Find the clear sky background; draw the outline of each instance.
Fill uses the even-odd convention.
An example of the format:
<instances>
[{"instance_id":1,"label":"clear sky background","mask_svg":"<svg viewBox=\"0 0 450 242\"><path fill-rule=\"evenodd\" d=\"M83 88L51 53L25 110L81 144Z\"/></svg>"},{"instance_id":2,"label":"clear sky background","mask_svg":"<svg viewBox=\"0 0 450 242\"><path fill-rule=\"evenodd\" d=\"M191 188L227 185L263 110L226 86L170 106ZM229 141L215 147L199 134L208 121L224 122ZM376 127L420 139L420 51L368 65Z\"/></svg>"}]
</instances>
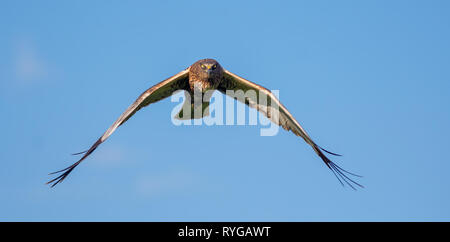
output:
<instances>
[{"instance_id":1,"label":"clear sky background","mask_svg":"<svg viewBox=\"0 0 450 242\"><path fill-rule=\"evenodd\" d=\"M0 221L450 221L450 160L448 152L450 145L450 24L450 1L372 1L127 1L0 1L0 123L2 138L0 142ZM357 191L341 186L331 172L303 140L283 130L275 137L260 137L260 126L174 126L169 115L176 104L167 99L143 109L122 126L62 183L52 189L44 184L51 178L47 173L66 167L78 159L70 153L86 150L144 90L187 67L201 58L215 58L228 70L271 89L279 90L281 100L319 145L345 156L332 158L338 165L364 176L357 180L367 187Z\"/></svg>"}]
</instances>

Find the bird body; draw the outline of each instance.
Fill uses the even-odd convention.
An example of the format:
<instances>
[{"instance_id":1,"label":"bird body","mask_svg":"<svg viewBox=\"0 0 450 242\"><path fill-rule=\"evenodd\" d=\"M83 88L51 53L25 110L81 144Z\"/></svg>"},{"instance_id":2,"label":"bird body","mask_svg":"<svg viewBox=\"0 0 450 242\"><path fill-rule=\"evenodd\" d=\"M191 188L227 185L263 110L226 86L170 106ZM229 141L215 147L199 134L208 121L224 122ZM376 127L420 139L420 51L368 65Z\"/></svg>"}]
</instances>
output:
<instances>
[{"instance_id":1,"label":"bird body","mask_svg":"<svg viewBox=\"0 0 450 242\"><path fill-rule=\"evenodd\" d=\"M194 95L194 91L199 91L203 94L209 90L215 90L223 80L223 69L217 61L213 59L204 59L196 62L189 67L189 90L188 90L191 95Z\"/></svg>"},{"instance_id":2,"label":"bird body","mask_svg":"<svg viewBox=\"0 0 450 242\"><path fill-rule=\"evenodd\" d=\"M322 148L315 143L290 113L269 90L234 74L223 68L215 59L203 59L194 63L186 69L171 77L153 86L140 95L125 111L88 150L76 154L84 154L77 162L66 168L50 174L62 173L57 177L48 182L52 187L64 180L70 172L84 160L102 143L120 126L142 108L170 96L175 92L179 90L185 91L186 99L181 110L175 117L179 119L194 119L203 117L209 115L209 103L212 93L211 91L217 90L257 110L268 118L274 123L280 125L284 129L292 132L296 135L302 137L313 149L326 165L334 174L342 185L346 184L355 189L354 185L364 187L347 176L350 175L359 176L343 169L330 160L323 152L333 155L337 155ZM240 99L230 94L240 90L244 92L253 91L258 95ZM265 101L261 103L261 97L266 97ZM191 113L184 113L184 110L191 110Z\"/></svg>"},{"instance_id":3,"label":"bird body","mask_svg":"<svg viewBox=\"0 0 450 242\"><path fill-rule=\"evenodd\" d=\"M189 74L188 86L185 93L185 102L179 112L174 118L181 120L202 118L209 115L209 105L212 94L212 92L207 92L216 90L223 81L223 69L217 61L213 59L204 59L196 62L188 68ZM186 116L185 111L190 109L190 111Z\"/></svg>"}]
</instances>

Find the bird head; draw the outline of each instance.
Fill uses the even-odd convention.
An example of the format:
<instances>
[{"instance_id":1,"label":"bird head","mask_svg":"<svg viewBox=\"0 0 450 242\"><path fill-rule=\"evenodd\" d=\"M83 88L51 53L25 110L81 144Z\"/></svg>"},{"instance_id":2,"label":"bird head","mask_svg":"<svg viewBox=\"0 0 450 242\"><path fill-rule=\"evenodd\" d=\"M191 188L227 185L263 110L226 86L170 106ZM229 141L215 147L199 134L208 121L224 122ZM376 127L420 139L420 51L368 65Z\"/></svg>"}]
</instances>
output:
<instances>
[{"instance_id":1,"label":"bird head","mask_svg":"<svg viewBox=\"0 0 450 242\"><path fill-rule=\"evenodd\" d=\"M222 68L218 62L216 60L212 59L203 59L198 61L193 65L195 70L200 76L202 78L206 78L210 79L212 78L216 78L222 75Z\"/></svg>"}]
</instances>

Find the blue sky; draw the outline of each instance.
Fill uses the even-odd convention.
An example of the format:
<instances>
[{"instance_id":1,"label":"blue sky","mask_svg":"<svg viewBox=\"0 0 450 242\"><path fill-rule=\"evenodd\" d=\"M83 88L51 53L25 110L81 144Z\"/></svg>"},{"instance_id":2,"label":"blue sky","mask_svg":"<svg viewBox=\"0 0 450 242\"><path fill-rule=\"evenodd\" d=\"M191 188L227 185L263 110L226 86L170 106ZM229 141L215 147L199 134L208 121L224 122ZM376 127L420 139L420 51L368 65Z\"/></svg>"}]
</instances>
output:
<instances>
[{"instance_id":1,"label":"blue sky","mask_svg":"<svg viewBox=\"0 0 450 242\"><path fill-rule=\"evenodd\" d=\"M8 1L0 2L0 100L1 118L0 221L450 221L449 139L450 104L450 3L446 1L378 1L229 1L225 2L185 1ZM303 140L284 130L274 137L260 137L259 126L178 126L172 125L170 114L176 104L167 99L142 110L121 127L61 184L52 189L43 184L49 179L48 173L65 167L77 159L69 154L87 149L144 90L187 67L200 58L216 58L228 70L271 89L279 90L280 99L319 145L345 156L333 159L340 166L365 176L359 181L367 187L356 192L342 186Z\"/></svg>"}]
</instances>

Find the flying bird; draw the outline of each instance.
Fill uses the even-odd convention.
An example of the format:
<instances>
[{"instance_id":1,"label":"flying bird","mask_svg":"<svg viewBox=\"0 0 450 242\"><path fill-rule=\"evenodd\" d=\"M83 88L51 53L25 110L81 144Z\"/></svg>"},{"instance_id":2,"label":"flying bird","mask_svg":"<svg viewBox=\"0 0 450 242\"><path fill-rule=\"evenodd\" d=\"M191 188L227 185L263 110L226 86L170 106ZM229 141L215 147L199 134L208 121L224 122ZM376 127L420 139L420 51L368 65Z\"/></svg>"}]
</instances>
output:
<instances>
[{"instance_id":1,"label":"flying bird","mask_svg":"<svg viewBox=\"0 0 450 242\"><path fill-rule=\"evenodd\" d=\"M302 138L305 142L311 146L314 151L322 160L325 164L333 173L342 185L346 184L355 189L356 186L363 188L363 186L350 178L350 175L360 177L359 175L346 171L329 159L323 152L336 156L341 156L324 149L315 143L292 115L268 89L247 80L225 69L215 59L203 59L196 62L184 70L173 76L155 85L144 92L136 99L106 131L88 150L74 154L75 155L84 154L79 160L67 168L49 174L59 174L60 175L46 183L53 187L64 180L76 167L98 148L99 145L109 138L112 133L142 108L170 96L175 92L179 90L184 90L187 96L191 97L191 100L186 99L184 105L192 105L193 111L199 108L205 112L201 112L202 116L208 115L207 110L209 103L203 99L200 106L194 106L196 95L198 93L205 93L212 90L217 90L227 95L229 94L228 90L236 91L241 90L245 92L251 90L267 96L267 103L258 102L258 96L252 97L247 97L243 100L232 97L249 106L256 109L276 124ZM182 119L189 119L202 118L195 115L189 115L184 113L182 108L175 118ZM277 113L273 109L274 106L278 108Z\"/></svg>"}]
</instances>

